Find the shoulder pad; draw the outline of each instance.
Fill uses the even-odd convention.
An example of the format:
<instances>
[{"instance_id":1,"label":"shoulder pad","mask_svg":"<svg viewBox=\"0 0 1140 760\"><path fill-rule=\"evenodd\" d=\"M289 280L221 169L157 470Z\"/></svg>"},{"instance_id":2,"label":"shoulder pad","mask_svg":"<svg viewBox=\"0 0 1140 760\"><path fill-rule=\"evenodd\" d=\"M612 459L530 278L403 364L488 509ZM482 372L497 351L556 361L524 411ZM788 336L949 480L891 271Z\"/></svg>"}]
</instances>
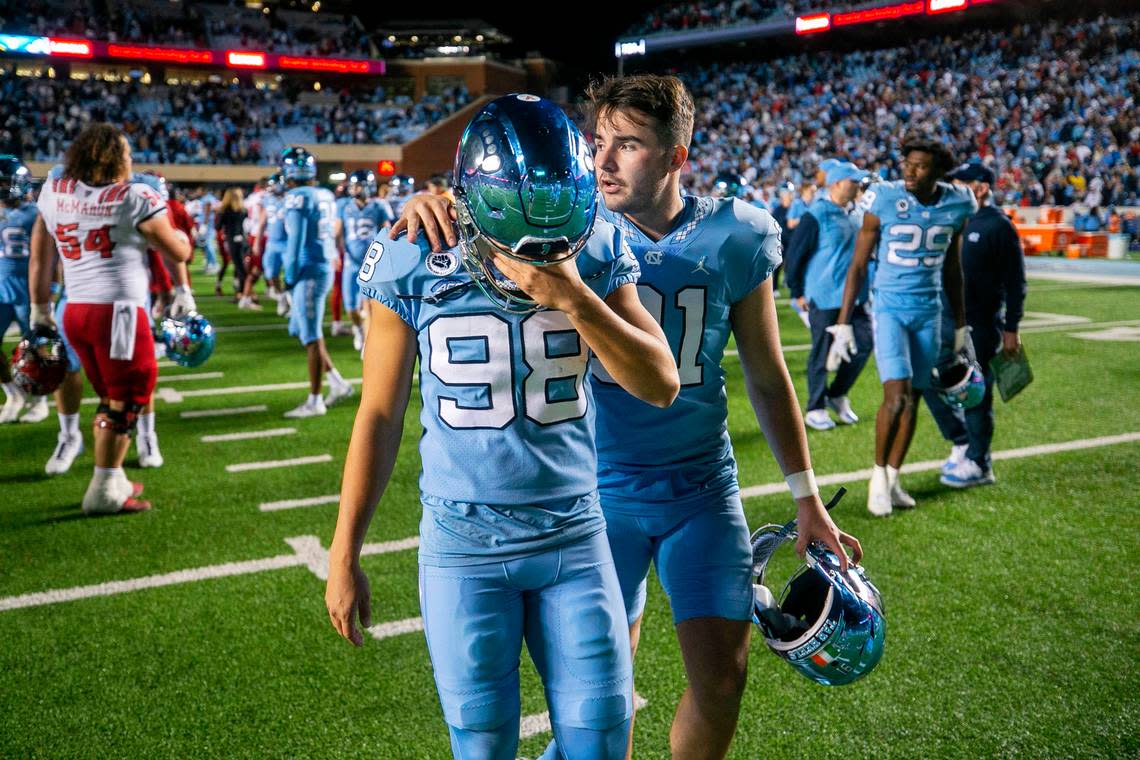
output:
<instances>
[{"instance_id":1,"label":"shoulder pad","mask_svg":"<svg viewBox=\"0 0 1140 760\"><path fill-rule=\"evenodd\" d=\"M770 234L773 225L778 226L771 214L766 210L755 206L740 199L721 199L727 201L723 208L729 209L737 221L748 224L754 232L764 235ZM727 213L718 209L719 213Z\"/></svg>"},{"instance_id":2,"label":"shoulder pad","mask_svg":"<svg viewBox=\"0 0 1140 760\"><path fill-rule=\"evenodd\" d=\"M624 240L620 229L600 217L596 219L593 231L579 255L579 270L592 272L604 265L617 259L629 251L629 246Z\"/></svg>"}]
</instances>

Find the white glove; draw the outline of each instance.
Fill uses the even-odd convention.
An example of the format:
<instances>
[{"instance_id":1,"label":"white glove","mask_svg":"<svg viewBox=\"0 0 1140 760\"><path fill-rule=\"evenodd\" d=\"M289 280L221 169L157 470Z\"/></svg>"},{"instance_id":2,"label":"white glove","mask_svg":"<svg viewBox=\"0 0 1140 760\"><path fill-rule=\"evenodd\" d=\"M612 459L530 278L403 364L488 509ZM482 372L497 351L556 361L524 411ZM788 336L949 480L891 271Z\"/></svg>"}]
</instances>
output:
<instances>
[{"instance_id":1,"label":"white glove","mask_svg":"<svg viewBox=\"0 0 1140 760\"><path fill-rule=\"evenodd\" d=\"M964 353L970 360L974 360L975 356L975 352L970 332L970 328L966 326L955 329L954 342L954 353Z\"/></svg>"},{"instance_id":2,"label":"white glove","mask_svg":"<svg viewBox=\"0 0 1140 760\"><path fill-rule=\"evenodd\" d=\"M841 364L852 360L857 352L857 346L854 336L853 327L849 324L837 324L825 329L833 335L833 342L827 357L826 368L828 372L834 372L838 370Z\"/></svg>"},{"instance_id":3,"label":"white glove","mask_svg":"<svg viewBox=\"0 0 1140 760\"><path fill-rule=\"evenodd\" d=\"M196 303L192 293L188 286L180 285L175 288L175 294L170 309L171 316L177 318L184 316L190 312L196 311Z\"/></svg>"},{"instance_id":4,"label":"white glove","mask_svg":"<svg viewBox=\"0 0 1140 760\"><path fill-rule=\"evenodd\" d=\"M50 303L44 304L36 304L32 303L30 307L30 322L33 326L43 324L55 328L56 326L52 305Z\"/></svg>"}]
</instances>

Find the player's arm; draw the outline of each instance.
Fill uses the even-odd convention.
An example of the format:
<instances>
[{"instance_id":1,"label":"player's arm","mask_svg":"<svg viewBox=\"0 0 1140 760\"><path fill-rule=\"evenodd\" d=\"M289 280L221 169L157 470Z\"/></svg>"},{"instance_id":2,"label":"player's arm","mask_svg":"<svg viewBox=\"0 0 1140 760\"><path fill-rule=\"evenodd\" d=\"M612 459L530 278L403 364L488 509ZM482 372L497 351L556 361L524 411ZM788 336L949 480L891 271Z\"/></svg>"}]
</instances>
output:
<instances>
[{"instance_id":1,"label":"player's arm","mask_svg":"<svg viewBox=\"0 0 1140 760\"><path fill-rule=\"evenodd\" d=\"M266 244L266 232L268 221L268 214L265 205L262 204L257 207L257 216L254 227L253 234L257 247L256 255L263 255Z\"/></svg>"},{"instance_id":2,"label":"player's arm","mask_svg":"<svg viewBox=\"0 0 1140 760\"><path fill-rule=\"evenodd\" d=\"M296 282L297 271L302 239L308 232L307 228L308 222L300 207L296 206L286 210L285 217L286 245L282 255L282 273L286 288L291 288Z\"/></svg>"},{"instance_id":3,"label":"player's arm","mask_svg":"<svg viewBox=\"0 0 1140 760\"><path fill-rule=\"evenodd\" d=\"M368 581L359 564L360 551L372 516L392 473L402 436L404 419L410 394L416 353L416 336L412 329L390 309L378 305L372 309L372 327L368 332L363 359L364 369L361 397L350 440L343 473L337 522L329 553L329 571L325 599L331 622L339 634L357 647L363 644L363 636L356 624L357 616L365 628L371 626L371 601Z\"/></svg>"},{"instance_id":4,"label":"player's arm","mask_svg":"<svg viewBox=\"0 0 1140 760\"><path fill-rule=\"evenodd\" d=\"M334 242L338 251L345 251L344 221L342 216L337 216L334 221Z\"/></svg>"},{"instance_id":5,"label":"player's arm","mask_svg":"<svg viewBox=\"0 0 1140 760\"><path fill-rule=\"evenodd\" d=\"M42 215L37 215L32 231L31 240L31 255L29 261L29 291L31 307L31 320L33 324L54 323L51 312L51 284L57 253L55 241L47 229Z\"/></svg>"},{"instance_id":6,"label":"player's arm","mask_svg":"<svg viewBox=\"0 0 1140 760\"><path fill-rule=\"evenodd\" d=\"M955 320L956 328L961 329L966 327L964 296L964 285L961 264L962 237L961 230L957 230L951 240L944 258L942 272L943 285Z\"/></svg>"},{"instance_id":7,"label":"player's arm","mask_svg":"<svg viewBox=\"0 0 1140 760\"><path fill-rule=\"evenodd\" d=\"M849 324L856 300L866 278L869 264L872 254L878 244L881 232L880 218L868 211L864 214L863 223L856 237L855 251L846 277L842 304L837 324Z\"/></svg>"},{"instance_id":8,"label":"player's arm","mask_svg":"<svg viewBox=\"0 0 1140 760\"><path fill-rule=\"evenodd\" d=\"M145 237L150 247L160 252L170 264L171 269L177 269L177 265L188 260L192 251L189 239L185 232L175 229L171 223L167 213L156 213L138 224L137 228Z\"/></svg>"},{"instance_id":9,"label":"player's arm","mask_svg":"<svg viewBox=\"0 0 1140 760\"><path fill-rule=\"evenodd\" d=\"M815 486L805 428L793 385L781 349L772 281L768 278L733 306L730 315L748 395L760 426L771 449L796 498L799 536L796 548L802 557L810 541L820 541L836 554L846 570L846 555L840 544L851 546L854 562L859 562L863 554L858 540L838 529L824 508Z\"/></svg>"}]
</instances>

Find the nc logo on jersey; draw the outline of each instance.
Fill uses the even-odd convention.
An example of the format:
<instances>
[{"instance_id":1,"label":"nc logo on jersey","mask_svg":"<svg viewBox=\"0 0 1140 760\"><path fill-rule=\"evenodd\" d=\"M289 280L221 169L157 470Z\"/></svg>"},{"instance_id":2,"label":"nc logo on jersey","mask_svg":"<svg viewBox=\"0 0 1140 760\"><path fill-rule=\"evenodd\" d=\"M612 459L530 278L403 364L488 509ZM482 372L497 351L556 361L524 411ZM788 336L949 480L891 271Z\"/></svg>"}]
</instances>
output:
<instances>
[{"instance_id":1,"label":"nc logo on jersey","mask_svg":"<svg viewBox=\"0 0 1140 760\"><path fill-rule=\"evenodd\" d=\"M977 243L980 239L980 233L976 232L971 232L967 237L968 241L972 243Z\"/></svg>"},{"instance_id":2,"label":"nc logo on jersey","mask_svg":"<svg viewBox=\"0 0 1140 760\"><path fill-rule=\"evenodd\" d=\"M426 260L426 267L432 274L441 277L445 277L451 275L458 269L459 263L459 259L457 255L449 251L445 251L438 253L429 253Z\"/></svg>"},{"instance_id":3,"label":"nc logo on jersey","mask_svg":"<svg viewBox=\"0 0 1140 760\"><path fill-rule=\"evenodd\" d=\"M663 261L663 253L660 251L647 251L645 255L645 262L649 265L661 265Z\"/></svg>"}]
</instances>

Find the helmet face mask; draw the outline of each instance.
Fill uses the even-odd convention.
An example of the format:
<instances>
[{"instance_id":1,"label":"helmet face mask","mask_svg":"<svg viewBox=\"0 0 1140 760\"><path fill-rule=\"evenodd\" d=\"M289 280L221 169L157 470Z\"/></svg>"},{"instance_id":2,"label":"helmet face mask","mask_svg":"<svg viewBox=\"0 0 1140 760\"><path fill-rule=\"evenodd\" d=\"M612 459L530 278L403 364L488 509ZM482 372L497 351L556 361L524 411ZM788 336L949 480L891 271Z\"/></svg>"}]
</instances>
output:
<instances>
[{"instance_id":1,"label":"helmet face mask","mask_svg":"<svg viewBox=\"0 0 1140 760\"><path fill-rule=\"evenodd\" d=\"M67 363L65 348L61 336L55 328L45 325L36 325L25 335L17 345L12 356L12 381L26 393L35 396L47 395L55 391L66 377Z\"/></svg>"},{"instance_id":2,"label":"helmet face mask","mask_svg":"<svg viewBox=\"0 0 1140 760\"><path fill-rule=\"evenodd\" d=\"M266 189L274 195L282 195L286 189L283 178L280 172L275 172L266 179Z\"/></svg>"},{"instance_id":3,"label":"helmet face mask","mask_svg":"<svg viewBox=\"0 0 1140 760\"><path fill-rule=\"evenodd\" d=\"M552 103L530 95L509 95L488 103L469 123L458 146L455 169L456 208L463 263L473 278L498 307L511 311L534 311L542 308L494 268L492 258L497 253L527 265L544 266L570 261L582 250L592 232L596 214L596 189L591 154L583 136L565 114Z\"/></svg>"},{"instance_id":4,"label":"helmet face mask","mask_svg":"<svg viewBox=\"0 0 1140 760\"><path fill-rule=\"evenodd\" d=\"M375 174L369 170L358 170L353 172L348 178L346 191L350 197L367 199L377 195L377 184Z\"/></svg>"},{"instance_id":5,"label":"helmet face mask","mask_svg":"<svg viewBox=\"0 0 1140 760\"><path fill-rule=\"evenodd\" d=\"M957 354L951 360L936 367L933 372L933 379L940 398L951 407L959 409L970 409L976 407L983 401L986 391L984 376L978 362L963 354Z\"/></svg>"},{"instance_id":6,"label":"helmet face mask","mask_svg":"<svg viewBox=\"0 0 1140 760\"><path fill-rule=\"evenodd\" d=\"M0 155L0 200L11 201L21 201L25 199L31 188L31 174L18 158L12 155Z\"/></svg>"}]
</instances>

